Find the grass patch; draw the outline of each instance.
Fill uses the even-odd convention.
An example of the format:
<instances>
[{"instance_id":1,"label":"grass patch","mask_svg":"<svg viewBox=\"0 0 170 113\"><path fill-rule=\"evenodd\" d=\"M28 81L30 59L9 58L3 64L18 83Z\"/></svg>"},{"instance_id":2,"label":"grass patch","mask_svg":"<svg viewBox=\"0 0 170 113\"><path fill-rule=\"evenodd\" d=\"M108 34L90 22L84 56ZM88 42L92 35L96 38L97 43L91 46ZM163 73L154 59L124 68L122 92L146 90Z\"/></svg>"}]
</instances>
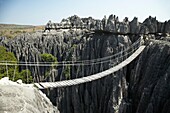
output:
<instances>
[{"instance_id":1,"label":"grass patch","mask_svg":"<svg viewBox=\"0 0 170 113\"><path fill-rule=\"evenodd\" d=\"M0 36L3 36L9 38L13 38L17 36L18 35L25 33L32 33L36 31L44 30L44 26L37 26L25 25L21 25L7 24L0 24Z\"/></svg>"}]
</instances>

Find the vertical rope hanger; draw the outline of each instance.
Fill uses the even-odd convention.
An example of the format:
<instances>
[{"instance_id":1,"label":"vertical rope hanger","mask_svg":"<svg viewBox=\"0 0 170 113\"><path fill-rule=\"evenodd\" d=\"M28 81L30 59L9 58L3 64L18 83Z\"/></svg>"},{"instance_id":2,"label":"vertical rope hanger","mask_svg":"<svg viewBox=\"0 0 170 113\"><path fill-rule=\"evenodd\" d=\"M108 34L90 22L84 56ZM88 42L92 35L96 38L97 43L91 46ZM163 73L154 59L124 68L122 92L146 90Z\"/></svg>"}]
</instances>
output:
<instances>
[{"instance_id":1,"label":"vertical rope hanger","mask_svg":"<svg viewBox=\"0 0 170 113\"><path fill-rule=\"evenodd\" d=\"M32 83L35 83L35 74L33 74L31 73L32 79ZM32 64L28 64L28 65L30 69L31 72L31 65Z\"/></svg>"},{"instance_id":2,"label":"vertical rope hanger","mask_svg":"<svg viewBox=\"0 0 170 113\"><path fill-rule=\"evenodd\" d=\"M13 80L14 82L15 78L16 70L17 65L15 65L13 77L12 81Z\"/></svg>"},{"instance_id":3,"label":"vertical rope hanger","mask_svg":"<svg viewBox=\"0 0 170 113\"><path fill-rule=\"evenodd\" d=\"M35 68L33 68L33 83L35 83L36 79L36 78L35 75L36 77L35 72Z\"/></svg>"},{"instance_id":4,"label":"vertical rope hanger","mask_svg":"<svg viewBox=\"0 0 170 113\"><path fill-rule=\"evenodd\" d=\"M79 65L77 65L76 78L78 77L81 66Z\"/></svg>"},{"instance_id":5,"label":"vertical rope hanger","mask_svg":"<svg viewBox=\"0 0 170 113\"><path fill-rule=\"evenodd\" d=\"M92 76L93 72L93 65L95 64L91 63L93 64L89 67L91 67L90 69L90 73Z\"/></svg>"},{"instance_id":6,"label":"vertical rope hanger","mask_svg":"<svg viewBox=\"0 0 170 113\"><path fill-rule=\"evenodd\" d=\"M8 69L7 60L6 63L6 67L7 77L9 77L8 73Z\"/></svg>"},{"instance_id":7,"label":"vertical rope hanger","mask_svg":"<svg viewBox=\"0 0 170 113\"><path fill-rule=\"evenodd\" d=\"M84 76L84 69L83 65L84 67L83 63L83 61L81 67L82 65L82 70L81 68L82 72L82 74L81 72L83 78Z\"/></svg>"},{"instance_id":8,"label":"vertical rope hanger","mask_svg":"<svg viewBox=\"0 0 170 113\"><path fill-rule=\"evenodd\" d=\"M103 70L103 62L101 62L100 65L100 72L104 71Z\"/></svg>"},{"instance_id":9,"label":"vertical rope hanger","mask_svg":"<svg viewBox=\"0 0 170 113\"><path fill-rule=\"evenodd\" d=\"M113 63L110 57L109 60L109 67L110 69L113 65Z\"/></svg>"},{"instance_id":10,"label":"vertical rope hanger","mask_svg":"<svg viewBox=\"0 0 170 113\"><path fill-rule=\"evenodd\" d=\"M62 68L60 76L60 81L61 81L63 77L63 73L65 68L64 65L65 67L64 63L64 61L61 66L62 66Z\"/></svg>"},{"instance_id":11,"label":"vertical rope hanger","mask_svg":"<svg viewBox=\"0 0 170 113\"><path fill-rule=\"evenodd\" d=\"M28 73L28 65L26 60L26 72L27 80L27 84L29 82Z\"/></svg>"}]
</instances>

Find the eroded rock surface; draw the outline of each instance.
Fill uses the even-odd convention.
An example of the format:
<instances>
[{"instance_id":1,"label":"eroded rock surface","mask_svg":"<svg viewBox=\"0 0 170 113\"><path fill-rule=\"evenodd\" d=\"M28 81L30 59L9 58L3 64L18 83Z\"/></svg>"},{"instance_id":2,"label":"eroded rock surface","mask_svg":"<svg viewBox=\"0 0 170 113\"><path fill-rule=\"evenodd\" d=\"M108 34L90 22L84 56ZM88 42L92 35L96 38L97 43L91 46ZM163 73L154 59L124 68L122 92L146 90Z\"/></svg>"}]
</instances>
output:
<instances>
[{"instance_id":1,"label":"eroded rock surface","mask_svg":"<svg viewBox=\"0 0 170 113\"><path fill-rule=\"evenodd\" d=\"M52 103L50 101L42 92L37 90L36 88L31 85L22 84L18 84L7 79L8 78L4 78L0 80L0 112L3 113L59 113L59 112L56 107L54 107Z\"/></svg>"},{"instance_id":2,"label":"eroded rock surface","mask_svg":"<svg viewBox=\"0 0 170 113\"><path fill-rule=\"evenodd\" d=\"M134 62L128 67L130 72L128 76L129 86L129 91L128 89L129 95L129 100L132 106L131 107L131 111L128 113L170 113L170 108L166 106L169 105L170 99L170 42L162 41L158 41L152 40L152 44L148 46L138 60Z\"/></svg>"}]
</instances>

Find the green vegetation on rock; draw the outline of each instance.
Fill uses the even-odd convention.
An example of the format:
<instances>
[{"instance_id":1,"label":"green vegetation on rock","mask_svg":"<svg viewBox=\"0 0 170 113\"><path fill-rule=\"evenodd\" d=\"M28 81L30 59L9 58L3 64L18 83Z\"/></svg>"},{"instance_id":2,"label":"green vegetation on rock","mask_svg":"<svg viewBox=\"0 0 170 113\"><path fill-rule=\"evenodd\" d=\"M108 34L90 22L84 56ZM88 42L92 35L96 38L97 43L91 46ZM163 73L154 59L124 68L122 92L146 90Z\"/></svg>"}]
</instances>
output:
<instances>
[{"instance_id":1,"label":"green vegetation on rock","mask_svg":"<svg viewBox=\"0 0 170 113\"><path fill-rule=\"evenodd\" d=\"M33 80L33 78L32 78L30 70L26 69L27 70L23 70L19 73L21 78L19 79L23 79L21 80L25 83L31 83Z\"/></svg>"},{"instance_id":2,"label":"green vegetation on rock","mask_svg":"<svg viewBox=\"0 0 170 113\"><path fill-rule=\"evenodd\" d=\"M70 66L66 66L66 67L63 72L67 80L70 79Z\"/></svg>"},{"instance_id":3,"label":"green vegetation on rock","mask_svg":"<svg viewBox=\"0 0 170 113\"><path fill-rule=\"evenodd\" d=\"M52 54L45 53L40 55L43 62L51 62L52 63L57 62L57 58L52 55Z\"/></svg>"},{"instance_id":4,"label":"green vegetation on rock","mask_svg":"<svg viewBox=\"0 0 170 113\"><path fill-rule=\"evenodd\" d=\"M20 79L25 83L31 83L33 80L31 74L32 73L28 70L22 70L20 73L19 71L19 67L17 65L13 66L15 65L8 66L4 65L0 65L0 79L4 77L9 77L9 79L15 81L19 79ZM6 48L2 46L0 46L0 62L4 62L4 64L6 60L6 62L10 61L14 61L12 62L10 63L17 64L17 60L13 53L11 52L7 52Z\"/></svg>"},{"instance_id":5,"label":"green vegetation on rock","mask_svg":"<svg viewBox=\"0 0 170 113\"><path fill-rule=\"evenodd\" d=\"M56 65L57 67L57 64L58 62L56 57L51 54L46 53L39 55L41 56L41 60L44 62L47 62L51 64L51 67L47 67L44 71L45 71L45 78L50 76L52 72L52 70L53 70Z\"/></svg>"},{"instance_id":6,"label":"green vegetation on rock","mask_svg":"<svg viewBox=\"0 0 170 113\"><path fill-rule=\"evenodd\" d=\"M14 73L17 74L18 70L18 66L14 67L16 66L12 66L0 65L0 78L7 76L12 80L13 80L13 75ZM1 46L0 47L0 61L5 63L5 61L13 61L15 62L11 62L15 64L16 62L17 64L17 59L15 57L13 53L9 52L7 52L5 47ZM16 67L17 72L15 70Z\"/></svg>"}]
</instances>

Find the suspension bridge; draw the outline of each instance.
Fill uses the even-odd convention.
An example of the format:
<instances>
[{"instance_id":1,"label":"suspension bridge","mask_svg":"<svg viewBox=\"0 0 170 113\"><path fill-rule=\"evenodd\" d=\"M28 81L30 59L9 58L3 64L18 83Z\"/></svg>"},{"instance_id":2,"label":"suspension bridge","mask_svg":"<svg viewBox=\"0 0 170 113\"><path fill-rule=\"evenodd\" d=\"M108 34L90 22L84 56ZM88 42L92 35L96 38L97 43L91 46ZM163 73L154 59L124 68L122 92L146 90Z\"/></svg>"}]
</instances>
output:
<instances>
[{"instance_id":1,"label":"suspension bridge","mask_svg":"<svg viewBox=\"0 0 170 113\"><path fill-rule=\"evenodd\" d=\"M6 66L7 74L8 72L8 66L24 66L28 68L28 66L34 66L45 67L43 66L49 67L53 65L53 67L56 66L56 67L63 66L61 67L72 66L90 66L92 67L91 70L93 70L93 67L95 65L100 65L99 67L100 72L96 73L90 73L90 75L78 77L72 78L68 80L66 79L64 80L60 79L60 81L47 82L43 82L41 81L33 83L33 85L37 87L39 89L44 89L62 87L67 87L81 84L94 81L110 75L118 71L130 63L137 57L141 54L145 47L144 43L143 45L143 40L142 36L130 46L122 51L117 53L116 54L101 58L89 60L75 61L67 61L59 62L56 64L52 64L49 62L44 62L46 63L40 62L23 62L13 63L13 61L0 61L0 65ZM103 67L104 64L109 64L109 65L108 69L104 70ZM76 72L77 74L79 70L80 71L78 67ZM63 74L63 72L60 73ZM62 71L64 70L63 68ZM14 74L15 76L15 71ZM62 78L62 75L61 76Z\"/></svg>"}]
</instances>

